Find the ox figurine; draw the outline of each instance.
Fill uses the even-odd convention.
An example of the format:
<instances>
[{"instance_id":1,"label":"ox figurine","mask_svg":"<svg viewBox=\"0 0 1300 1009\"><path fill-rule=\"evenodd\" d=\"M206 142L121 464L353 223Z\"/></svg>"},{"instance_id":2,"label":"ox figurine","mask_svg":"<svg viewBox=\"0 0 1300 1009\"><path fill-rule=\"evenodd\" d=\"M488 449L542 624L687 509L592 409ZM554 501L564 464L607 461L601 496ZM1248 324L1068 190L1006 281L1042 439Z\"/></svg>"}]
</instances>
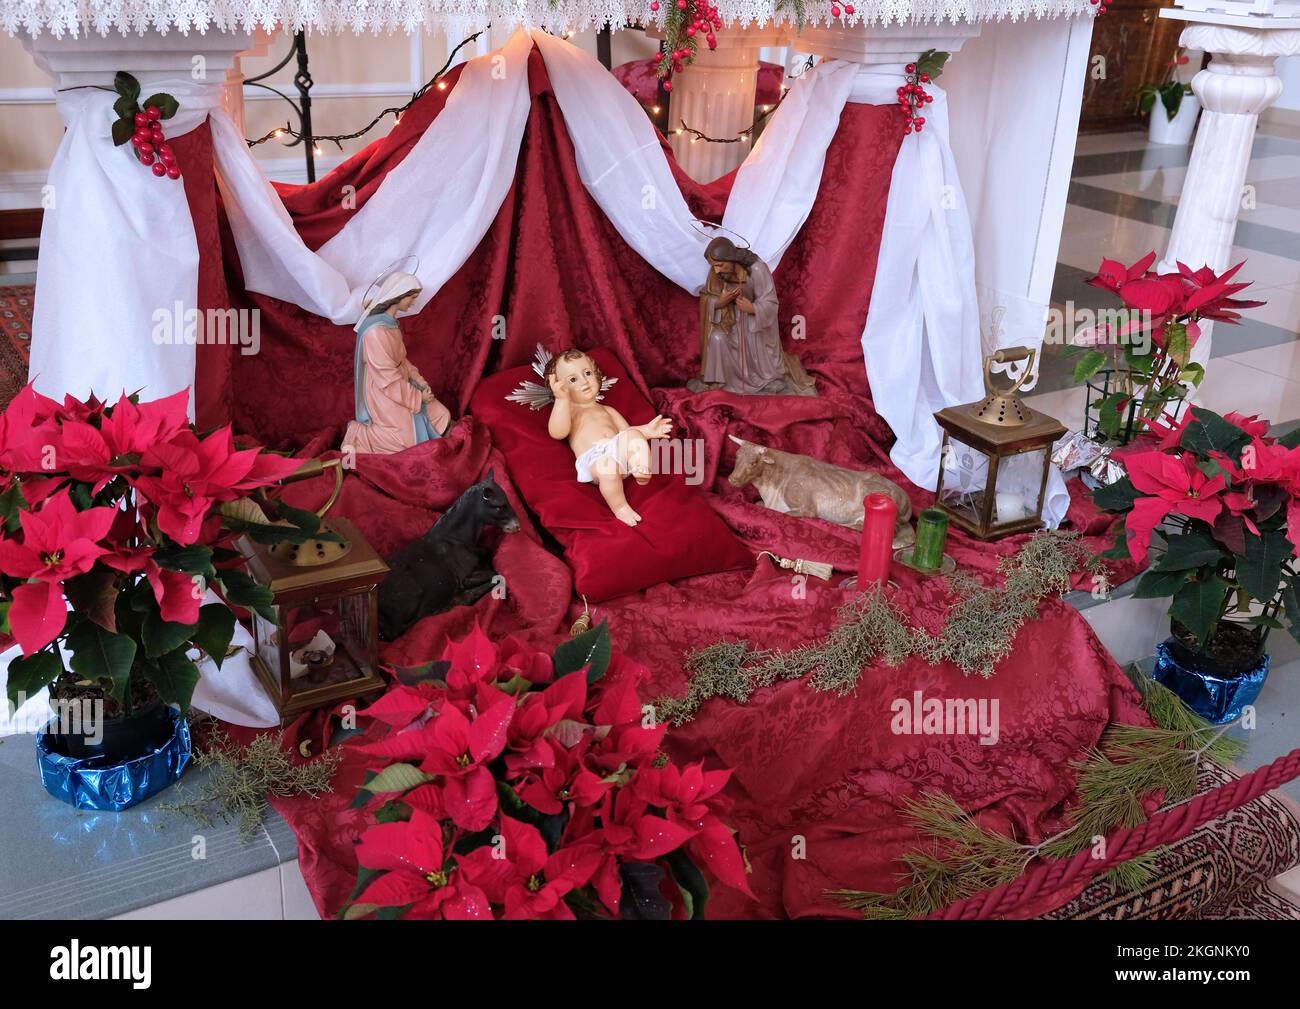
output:
<instances>
[{"instance_id":1,"label":"ox figurine","mask_svg":"<svg viewBox=\"0 0 1300 1009\"><path fill-rule=\"evenodd\" d=\"M909 498L899 486L877 473L850 470L807 456L784 452L743 440L733 435L728 437L740 447L728 482L739 488L753 483L765 507L796 517L813 517L858 530L863 528L863 500L870 493L884 493L897 504L897 522L893 543L895 549L914 542L914 532L910 524L912 511Z\"/></svg>"}]
</instances>

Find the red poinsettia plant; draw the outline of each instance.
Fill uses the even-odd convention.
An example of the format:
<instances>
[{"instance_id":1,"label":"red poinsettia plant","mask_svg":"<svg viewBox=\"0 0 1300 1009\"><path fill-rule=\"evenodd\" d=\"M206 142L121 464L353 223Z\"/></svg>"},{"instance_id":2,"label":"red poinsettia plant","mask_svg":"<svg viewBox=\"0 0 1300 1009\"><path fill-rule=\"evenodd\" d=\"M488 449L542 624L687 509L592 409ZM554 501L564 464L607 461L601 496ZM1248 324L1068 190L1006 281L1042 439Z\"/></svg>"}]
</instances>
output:
<instances>
[{"instance_id":1,"label":"red poinsettia plant","mask_svg":"<svg viewBox=\"0 0 1300 1009\"><path fill-rule=\"evenodd\" d=\"M222 515L253 490L273 484L299 469L303 462L253 448L237 449L229 426L201 436L187 420L187 392L149 403L124 394L115 405L67 396L62 403L41 395L30 385L20 391L0 417L0 605L0 631L16 640L23 654L10 663L6 692L13 705L51 685L96 691L127 715L144 695L187 708L200 673L189 652L197 646L220 665L233 634L235 615L224 603L203 603L209 585L233 604L269 611L270 594L242 570L242 558L231 544L238 531L269 540L307 536L316 516L290 510L276 516L289 524L256 529L246 512ZM65 669L60 643L71 653L71 671Z\"/></svg>"},{"instance_id":2,"label":"red poinsettia plant","mask_svg":"<svg viewBox=\"0 0 1300 1009\"><path fill-rule=\"evenodd\" d=\"M1269 422L1235 413L1222 416L1195 405L1179 420L1149 425L1157 437L1153 449L1124 456L1128 476L1094 491L1094 500L1105 509L1126 515L1121 540L1110 555L1146 559L1155 536L1160 540L1157 556L1136 587L1135 596L1149 598L1172 597L1169 613L1179 636L1202 653L1225 652L1248 631L1255 651L1259 652L1270 629L1284 627L1300 641L1300 579L1295 556L1300 540L1300 430L1279 439L1268 436Z\"/></svg>"},{"instance_id":3,"label":"red poinsettia plant","mask_svg":"<svg viewBox=\"0 0 1300 1009\"><path fill-rule=\"evenodd\" d=\"M1064 353L1075 356L1074 382L1088 382L1104 369L1107 379L1103 395L1089 410L1095 410L1096 430L1110 439L1142 432L1144 422L1156 421L1203 381L1205 367L1191 361L1191 353L1201 335L1201 322L1207 320L1235 323L1241 318L1239 310L1260 306L1265 302L1234 299L1234 295L1251 285L1247 282L1232 282L1244 262L1219 275L1207 266L1195 271L1180 262L1177 273L1160 274L1150 270L1157 256L1153 251L1131 266L1104 258L1097 274L1086 282L1117 296L1125 308L1098 314L1098 325L1077 332ZM1133 417L1140 419L1134 430Z\"/></svg>"},{"instance_id":4,"label":"red poinsettia plant","mask_svg":"<svg viewBox=\"0 0 1300 1009\"><path fill-rule=\"evenodd\" d=\"M611 650L605 623L561 645L551 657L509 638L497 646L476 627L464 640L449 644L440 661L398 673L399 683L364 712L390 728L386 737L357 748L376 760L353 806L372 808L374 821L357 843L358 883L341 916L455 919L572 919L578 917L641 919L701 917L709 893L702 866L723 883L749 894L745 862L732 831L721 818L728 769L705 770L702 764L677 767L660 749L666 729L640 701L636 687L646 670Z\"/></svg>"}]
</instances>

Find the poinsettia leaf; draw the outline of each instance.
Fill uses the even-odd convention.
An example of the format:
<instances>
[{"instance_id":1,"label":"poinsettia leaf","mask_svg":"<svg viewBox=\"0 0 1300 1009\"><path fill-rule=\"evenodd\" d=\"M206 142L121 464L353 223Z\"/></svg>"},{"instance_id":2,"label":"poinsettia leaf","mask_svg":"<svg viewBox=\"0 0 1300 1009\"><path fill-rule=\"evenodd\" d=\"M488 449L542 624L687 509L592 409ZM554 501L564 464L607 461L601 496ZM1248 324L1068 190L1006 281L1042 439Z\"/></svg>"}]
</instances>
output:
<instances>
[{"instance_id":1,"label":"poinsettia leaf","mask_svg":"<svg viewBox=\"0 0 1300 1009\"><path fill-rule=\"evenodd\" d=\"M1227 552L1208 534L1197 530L1183 534L1166 534L1167 544L1166 552L1161 556L1155 566L1155 570L1160 572L1175 571L1183 572L1216 563L1224 557Z\"/></svg>"},{"instance_id":2,"label":"poinsettia leaf","mask_svg":"<svg viewBox=\"0 0 1300 1009\"><path fill-rule=\"evenodd\" d=\"M679 848L664 856L664 861L673 879L681 890L687 905L689 917L694 920L701 920L705 918L705 909L709 895L709 887L705 878L685 848Z\"/></svg>"},{"instance_id":3,"label":"poinsettia leaf","mask_svg":"<svg viewBox=\"0 0 1300 1009\"><path fill-rule=\"evenodd\" d=\"M1252 440L1248 434L1219 415L1203 407L1191 407L1192 417L1184 430L1179 443L1182 448L1202 458L1207 458L1211 452L1222 452L1234 461L1239 461L1242 449Z\"/></svg>"},{"instance_id":4,"label":"poinsettia leaf","mask_svg":"<svg viewBox=\"0 0 1300 1009\"><path fill-rule=\"evenodd\" d=\"M200 607L199 620L192 634L192 639L212 660L219 669L224 660L235 630L235 619L233 611L223 603L209 603Z\"/></svg>"},{"instance_id":5,"label":"poinsettia leaf","mask_svg":"<svg viewBox=\"0 0 1300 1009\"><path fill-rule=\"evenodd\" d=\"M1186 580L1187 576L1186 571L1163 571L1149 570L1143 574L1134 591L1134 598L1160 598L1171 597Z\"/></svg>"},{"instance_id":6,"label":"poinsettia leaf","mask_svg":"<svg viewBox=\"0 0 1300 1009\"><path fill-rule=\"evenodd\" d=\"M553 657L555 680L586 667L588 683L596 682L606 673L611 659L611 648L607 618L598 625L563 643L556 648Z\"/></svg>"},{"instance_id":7,"label":"poinsettia leaf","mask_svg":"<svg viewBox=\"0 0 1300 1009\"><path fill-rule=\"evenodd\" d=\"M410 820L412 812L411 807L405 803L391 799L384 802L375 812L375 819L378 824L397 822L405 822Z\"/></svg>"},{"instance_id":8,"label":"poinsettia leaf","mask_svg":"<svg viewBox=\"0 0 1300 1009\"><path fill-rule=\"evenodd\" d=\"M1073 380L1074 384L1080 384L1093 377L1106 361L1106 355L1100 351L1090 350L1085 353L1075 362L1073 372Z\"/></svg>"},{"instance_id":9,"label":"poinsettia leaf","mask_svg":"<svg viewBox=\"0 0 1300 1009\"><path fill-rule=\"evenodd\" d=\"M190 640L198 624L188 624L164 620L157 608L146 613L143 625L142 641L146 657L157 658L171 652Z\"/></svg>"},{"instance_id":10,"label":"poinsettia leaf","mask_svg":"<svg viewBox=\"0 0 1300 1009\"><path fill-rule=\"evenodd\" d=\"M414 765L403 763L395 763L385 768L365 784L364 789L374 794L381 794L403 792L433 780L434 776L426 774Z\"/></svg>"},{"instance_id":11,"label":"poinsettia leaf","mask_svg":"<svg viewBox=\"0 0 1300 1009\"><path fill-rule=\"evenodd\" d=\"M1097 427L1109 439L1117 438L1125 419L1125 413L1132 398L1121 391L1106 396L1097 404Z\"/></svg>"},{"instance_id":12,"label":"poinsettia leaf","mask_svg":"<svg viewBox=\"0 0 1300 1009\"><path fill-rule=\"evenodd\" d=\"M129 683L130 674L137 650L136 642L125 634L108 632L92 621L83 620L67 635L67 646L72 653L71 668L83 680L107 682L110 694L119 704L123 702Z\"/></svg>"},{"instance_id":13,"label":"poinsettia leaf","mask_svg":"<svg viewBox=\"0 0 1300 1009\"><path fill-rule=\"evenodd\" d=\"M448 660L437 660L410 667L396 667L393 672L395 677L399 683L408 686L413 686L422 682L430 682L436 685L445 685L445 677L450 668L451 664Z\"/></svg>"},{"instance_id":14,"label":"poinsettia leaf","mask_svg":"<svg viewBox=\"0 0 1300 1009\"><path fill-rule=\"evenodd\" d=\"M1282 564L1293 555L1293 547L1282 530L1271 530L1245 537L1245 551L1237 556L1236 575L1239 582L1255 599L1268 600L1274 596L1282 577Z\"/></svg>"},{"instance_id":15,"label":"poinsettia leaf","mask_svg":"<svg viewBox=\"0 0 1300 1009\"><path fill-rule=\"evenodd\" d=\"M186 655L187 648L183 646L160 656L153 662L145 665L146 674L155 686L163 703L179 705L183 712L187 710L200 677L198 666Z\"/></svg>"},{"instance_id":16,"label":"poinsettia leaf","mask_svg":"<svg viewBox=\"0 0 1300 1009\"><path fill-rule=\"evenodd\" d=\"M27 657L17 656L9 662L6 689L12 712L53 682L64 670L61 657L55 652L40 650Z\"/></svg>"},{"instance_id":17,"label":"poinsettia leaf","mask_svg":"<svg viewBox=\"0 0 1300 1009\"><path fill-rule=\"evenodd\" d=\"M117 71L114 77L114 89L119 95L136 100L140 93L140 86L138 80L132 75L124 71Z\"/></svg>"},{"instance_id":18,"label":"poinsettia leaf","mask_svg":"<svg viewBox=\"0 0 1300 1009\"><path fill-rule=\"evenodd\" d=\"M1188 581L1174 596L1169 614L1188 630L1203 647L1208 642L1217 624L1228 589L1228 584L1216 575L1210 574L1196 580Z\"/></svg>"},{"instance_id":19,"label":"poinsettia leaf","mask_svg":"<svg viewBox=\"0 0 1300 1009\"><path fill-rule=\"evenodd\" d=\"M1097 506L1105 511L1120 513L1129 511L1137 499L1143 496L1135 487L1127 475L1110 484L1098 487L1092 493L1092 499Z\"/></svg>"},{"instance_id":20,"label":"poinsettia leaf","mask_svg":"<svg viewBox=\"0 0 1300 1009\"><path fill-rule=\"evenodd\" d=\"M27 504L19 484L13 482L0 496L0 515L3 519L4 530L11 533L19 531L21 527L20 511L27 510Z\"/></svg>"},{"instance_id":21,"label":"poinsettia leaf","mask_svg":"<svg viewBox=\"0 0 1300 1009\"><path fill-rule=\"evenodd\" d=\"M253 610L271 623L277 623L278 619L273 606L274 596L269 588L261 585L246 573L237 569L222 569L219 574L224 596L231 604Z\"/></svg>"},{"instance_id":22,"label":"poinsettia leaf","mask_svg":"<svg viewBox=\"0 0 1300 1009\"><path fill-rule=\"evenodd\" d=\"M1214 538L1233 554L1243 554L1245 550L1245 534L1246 528L1242 517L1225 511L1216 518L1213 528Z\"/></svg>"},{"instance_id":23,"label":"poinsettia leaf","mask_svg":"<svg viewBox=\"0 0 1300 1009\"><path fill-rule=\"evenodd\" d=\"M98 566L85 573L64 582L64 592L75 610L110 632L117 632L115 610L119 591L116 585L116 572Z\"/></svg>"},{"instance_id":24,"label":"poinsettia leaf","mask_svg":"<svg viewBox=\"0 0 1300 1009\"><path fill-rule=\"evenodd\" d=\"M154 561L164 568L189 573L209 574L212 568L213 551L211 547L199 544L158 550L153 556Z\"/></svg>"},{"instance_id":25,"label":"poinsettia leaf","mask_svg":"<svg viewBox=\"0 0 1300 1009\"><path fill-rule=\"evenodd\" d=\"M1285 614L1287 630L1296 641L1300 643L1300 576L1290 574L1285 581L1281 594L1282 608L1281 612Z\"/></svg>"},{"instance_id":26,"label":"poinsettia leaf","mask_svg":"<svg viewBox=\"0 0 1300 1009\"><path fill-rule=\"evenodd\" d=\"M280 518L289 522L297 528L315 535L321 528L321 518L313 511L294 507L278 500L275 504L276 513Z\"/></svg>"},{"instance_id":27,"label":"poinsettia leaf","mask_svg":"<svg viewBox=\"0 0 1300 1009\"><path fill-rule=\"evenodd\" d=\"M1293 449L1300 445L1300 425L1294 429L1276 438L1276 443L1288 449Z\"/></svg>"}]
</instances>

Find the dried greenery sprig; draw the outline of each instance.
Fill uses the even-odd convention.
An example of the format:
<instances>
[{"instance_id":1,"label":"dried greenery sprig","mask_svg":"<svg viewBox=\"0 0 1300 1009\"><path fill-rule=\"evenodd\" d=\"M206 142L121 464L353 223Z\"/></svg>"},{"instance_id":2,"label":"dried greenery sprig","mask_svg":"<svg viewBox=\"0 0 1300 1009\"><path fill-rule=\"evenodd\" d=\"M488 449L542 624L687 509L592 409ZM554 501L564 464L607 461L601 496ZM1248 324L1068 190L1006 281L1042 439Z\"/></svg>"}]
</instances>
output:
<instances>
[{"instance_id":1,"label":"dried greenery sprig","mask_svg":"<svg viewBox=\"0 0 1300 1009\"><path fill-rule=\"evenodd\" d=\"M160 809L185 815L203 827L238 819L241 841L248 842L264 824L269 796L286 797L303 794L315 797L332 792L332 780L339 767L340 755L336 747L303 764L295 763L283 749L281 735L266 733L260 734L247 744L235 744L225 732L216 730L203 747L194 751L193 760L197 768L211 768L214 772L202 783L195 796L173 803L162 803Z\"/></svg>"},{"instance_id":2,"label":"dried greenery sprig","mask_svg":"<svg viewBox=\"0 0 1300 1009\"><path fill-rule=\"evenodd\" d=\"M691 681L684 696L659 698L654 702L660 718L678 726L690 720L705 701L718 696L745 703L755 690L808 675L812 689L852 694L864 668L879 658L892 667L914 654L933 664L949 660L967 675L992 676L997 663L1009 654L1020 627L1037 613L1041 599L1068 591L1072 573L1097 563L1076 533L1042 532L1031 538L1016 554L998 562L1003 584L991 587L966 574L948 579L958 596L941 634L910 626L878 588L861 593L840 607L837 624L822 642L806 644L787 651L751 648L747 641L719 641L689 653L684 664Z\"/></svg>"},{"instance_id":3,"label":"dried greenery sprig","mask_svg":"<svg viewBox=\"0 0 1300 1009\"><path fill-rule=\"evenodd\" d=\"M931 791L905 803L903 815L913 828L933 841L929 849L903 855L903 883L893 894L845 889L830 892L844 906L862 911L866 918L922 918L973 894L1018 879L1036 857L1070 858L1116 828L1136 826L1147 819L1141 799L1162 788L1166 805L1185 801L1195 794L1201 757L1226 766L1240 751L1240 743L1225 736L1226 726L1212 726L1191 712L1172 692L1140 673L1134 677L1156 726L1110 725L1097 748L1072 766L1078 774L1079 805L1068 828L1036 845L1027 845L982 827L949 796ZM1122 892L1147 882L1163 850L1159 847L1116 867L1107 877Z\"/></svg>"}]
</instances>

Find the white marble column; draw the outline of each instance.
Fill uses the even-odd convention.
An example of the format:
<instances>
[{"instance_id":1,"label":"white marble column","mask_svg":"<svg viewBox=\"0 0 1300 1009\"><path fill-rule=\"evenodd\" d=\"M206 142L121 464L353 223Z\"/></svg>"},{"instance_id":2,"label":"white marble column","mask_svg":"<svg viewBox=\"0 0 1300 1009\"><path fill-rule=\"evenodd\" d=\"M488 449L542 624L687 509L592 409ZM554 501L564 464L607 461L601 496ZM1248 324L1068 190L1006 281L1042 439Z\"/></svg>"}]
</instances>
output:
<instances>
[{"instance_id":1,"label":"white marble column","mask_svg":"<svg viewBox=\"0 0 1300 1009\"><path fill-rule=\"evenodd\" d=\"M1206 50L1212 61L1192 79L1191 87L1202 103L1203 110L1179 201L1168 248L1158 268L1162 272L1175 272L1180 261L1195 269L1207 265L1219 272L1228 266L1244 194L1245 179L1260 113L1274 103L1282 92L1282 82L1273 70L1277 57L1300 53L1300 18L1231 15L1170 9L1160 15L1189 22L1179 41L1184 48ZM1202 335L1192 359L1204 363L1210 355L1211 327L1202 323Z\"/></svg>"}]
</instances>

